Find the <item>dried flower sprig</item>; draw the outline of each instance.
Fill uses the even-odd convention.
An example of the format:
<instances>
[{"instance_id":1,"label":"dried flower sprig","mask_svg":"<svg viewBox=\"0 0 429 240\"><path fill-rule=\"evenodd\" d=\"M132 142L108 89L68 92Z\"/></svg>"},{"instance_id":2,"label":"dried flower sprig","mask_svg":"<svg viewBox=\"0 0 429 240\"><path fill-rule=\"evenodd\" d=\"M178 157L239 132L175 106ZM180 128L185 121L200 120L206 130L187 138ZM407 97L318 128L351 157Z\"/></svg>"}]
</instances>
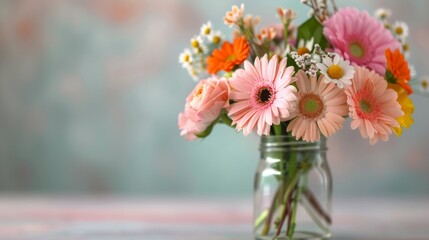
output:
<instances>
[{"instance_id":1,"label":"dried flower sprig","mask_svg":"<svg viewBox=\"0 0 429 240\"><path fill-rule=\"evenodd\" d=\"M330 3L332 5L332 12L329 10L329 4L328 0L301 0L301 3L310 7L313 15L321 22L325 21L332 13L333 12L336 12L338 8L337 7L335 0L331 0Z\"/></svg>"}]
</instances>

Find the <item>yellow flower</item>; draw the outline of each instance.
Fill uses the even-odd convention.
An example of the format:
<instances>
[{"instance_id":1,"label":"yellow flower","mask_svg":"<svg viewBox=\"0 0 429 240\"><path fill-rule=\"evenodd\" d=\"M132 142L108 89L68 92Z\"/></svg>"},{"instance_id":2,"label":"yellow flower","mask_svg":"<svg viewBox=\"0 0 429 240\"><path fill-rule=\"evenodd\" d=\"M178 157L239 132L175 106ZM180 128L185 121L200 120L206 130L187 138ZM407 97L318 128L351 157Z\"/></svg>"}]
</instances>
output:
<instances>
[{"instance_id":1,"label":"yellow flower","mask_svg":"<svg viewBox=\"0 0 429 240\"><path fill-rule=\"evenodd\" d=\"M389 88L394 89L398 94L398 101L404 114L403 116L397 119L398 123L400 124L400 128L392 128L392 129L397 136L401 136L402 134L403 127L408 128L414 123L414 121L412 117L412 115L414 111L414 105L412 101L408 96L407 92L399 85L395 84L389 84Z\"/></svg>"}]
</instances>

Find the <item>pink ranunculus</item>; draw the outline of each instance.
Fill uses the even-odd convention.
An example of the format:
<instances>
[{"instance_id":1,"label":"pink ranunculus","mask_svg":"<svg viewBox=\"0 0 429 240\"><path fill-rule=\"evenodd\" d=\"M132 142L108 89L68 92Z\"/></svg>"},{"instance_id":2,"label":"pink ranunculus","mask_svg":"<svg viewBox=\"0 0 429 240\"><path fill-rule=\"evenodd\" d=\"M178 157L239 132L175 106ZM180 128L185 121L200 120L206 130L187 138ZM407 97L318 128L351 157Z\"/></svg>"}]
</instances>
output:
<instances>
[{"instance_id":1,"label":"pink ranunculus","mask_svg":"<svg viewBox=\"0 0 429 240\"><path fill-rule=\"evenodd\" d=\"M229 96L230 88L226 79L219 79L212 77L204 80L201 80L187 98L184 112L179 114L178 123L179 128L181 131L181 136L185 136L186 140L193 140L197 138L197 135L203 132L219 117L221 110L229 105Z\"/></svg>"}]
</instances>

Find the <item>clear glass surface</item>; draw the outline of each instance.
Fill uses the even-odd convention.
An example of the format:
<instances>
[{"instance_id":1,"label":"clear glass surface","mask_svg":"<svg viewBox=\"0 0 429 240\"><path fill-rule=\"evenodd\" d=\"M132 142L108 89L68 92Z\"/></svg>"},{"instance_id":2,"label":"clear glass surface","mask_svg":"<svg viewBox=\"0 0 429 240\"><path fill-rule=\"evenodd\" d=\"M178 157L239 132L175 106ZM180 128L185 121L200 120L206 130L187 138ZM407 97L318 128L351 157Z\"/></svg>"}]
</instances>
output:
<instances>
[{"instance_id":1,"label":"clear glass surface","mask_svg":"<svg viewBox=\"0 0 429 240\"><path fill-rule=\"evenodd\" d=\"M261 140L260 150L261 154L254 181L254 233L255 239L318 239L330 239L332 182L331 172L326 157L326 140L322 138L321 142L311 143L296 141L293 137L285 136L263 136Z\"/></svg>"}]
</instances>

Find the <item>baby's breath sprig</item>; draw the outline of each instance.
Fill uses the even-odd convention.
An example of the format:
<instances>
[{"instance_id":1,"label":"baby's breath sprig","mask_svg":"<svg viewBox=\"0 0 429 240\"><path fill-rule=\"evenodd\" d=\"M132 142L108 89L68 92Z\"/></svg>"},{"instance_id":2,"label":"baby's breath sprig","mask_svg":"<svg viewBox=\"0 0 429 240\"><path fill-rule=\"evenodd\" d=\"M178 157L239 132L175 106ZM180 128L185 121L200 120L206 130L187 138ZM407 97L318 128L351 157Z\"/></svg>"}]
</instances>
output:
<instances>
[{"instance_id":1,"label":"baby's breath sprig","mask_svg":"<svg viewBox=\"0 0 429 240\"><path fill-rule=\"evenodd\" d=\"M295 61L296 65L304 71L305 71L307 75L312 76L316 76L318 70L317 65L316 67L317 62L313 57L313 55L309 53L301 54L303 55L298 54L298 52L294 51L290 53L291 57L294 61Z\"/></svg>"}]
</instances>

